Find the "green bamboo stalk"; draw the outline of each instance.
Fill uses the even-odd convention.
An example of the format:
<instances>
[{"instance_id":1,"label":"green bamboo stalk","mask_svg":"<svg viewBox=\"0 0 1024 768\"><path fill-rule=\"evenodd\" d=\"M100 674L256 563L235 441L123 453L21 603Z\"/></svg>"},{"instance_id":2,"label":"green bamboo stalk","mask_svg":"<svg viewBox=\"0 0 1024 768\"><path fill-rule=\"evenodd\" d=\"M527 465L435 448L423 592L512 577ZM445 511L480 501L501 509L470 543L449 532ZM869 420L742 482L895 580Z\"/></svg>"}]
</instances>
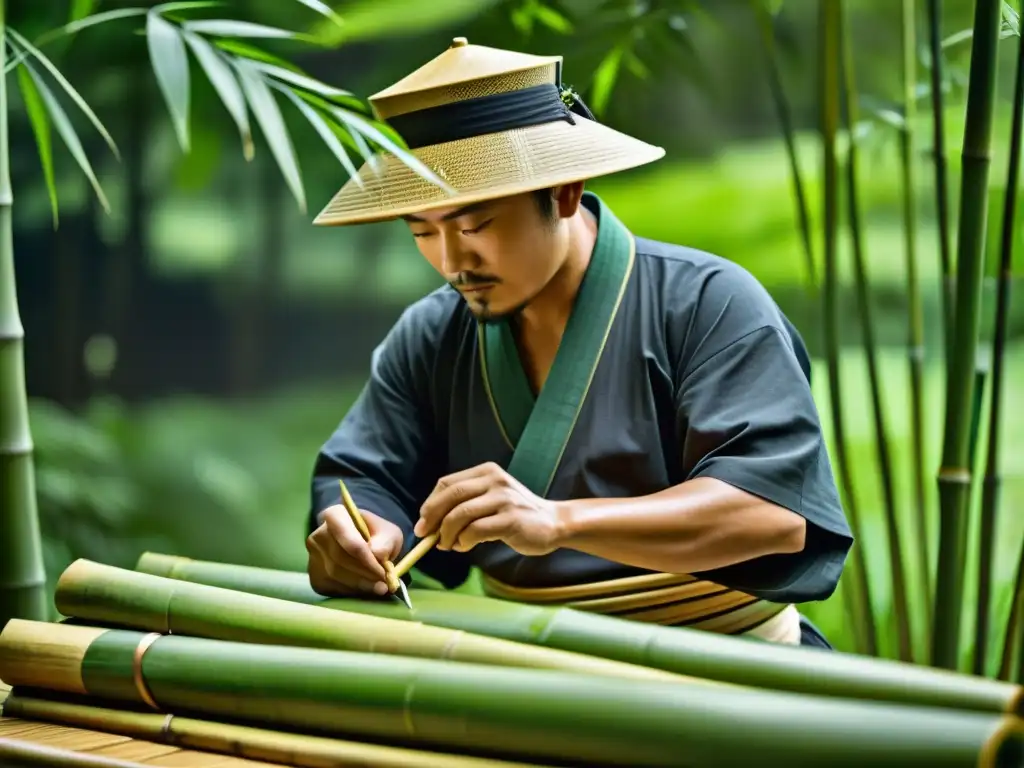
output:
<instances>
[{"instance_id":1,"label":"green bamboo stalk","mask_svg":"<svg viewBox=\"0 0 1024 768\"><path fill-rule=\"evenodd\" d=\"M122 735L137 739L174 745L180 747L305 768L324 768L331 766L363 765L378 768L524 768L527 764L430 751L425 751L265 729L164 714L116 709L97 705L89 699L57 700L18 693L10 697L5 705L6 716Z\"/></svg>"},{"instance_id":2,"label":"green bamboo stalk","mask_svg":"<svg viewBox=\"0 0 1024 768\"><path fill-rule=\"evenodd\" d=\"M997 71L996 57L1001 23L1001 0L978 0L975 7L969 84L964 138L957 251L956 319L953 348L955 356L948 367L943 452L938 478L940 506L940 530L931 663L953 670L958 665L959 639L964 589L964 556L971 475L969 464L970 435L969 431L975 356L978 343L981 291L984 268L984 242L987 216L990 151Z\"/></svg>"},{"instance_id":3,"label":"green bamboo stalk","mask_svg":"<svg viewBox=\"0 0 1024 768\"><path fill-rule=\"evenodd\" d=\"M1024 710L1024 692L1020 686L893 661L842 653L812 653L804 649L725 636L679 627L665 627L572 610L429 589L410 589L414 610L410 611L392 599L326 598L311 589L307 574L189 559L146 552L136 565L139 570L159 576L316 605L326 608L422 623L587 654L713 680L781 691L894 703L996 712Z\"/></svg>"},{"instance_id":4,"label":"green bamboo stalk","mask_svg":"<svg viewBox=\"0 0 1024 768\"><path fill-rule=\"evenodd\" d=\"M78 559L63 572L56 586L55 602L60 613L67 617L146 630L254 643L306 646L438 658L497 665L570 670L588 674L640 680L650 679L680 681L684 678L661 670L432 626L412 626L393 619L331 611L318 607L146 574Z\"/></svg>"},{"instance_id":5,"label":"green bamboo stalk","mask_svg":"<svg viewBox=\"0 0 1024 768\"><path fill-rule=\"evenodd\" d=\"M692 765L737 766L754 764L861 768L865 765L941 768L973 768L979 765L1011 766L1020 755L1009 737L1016 719L998 714L878 704L737 687L699 687L684 683L634 681L629 684L597 676L318 649L238 643L183 636L147 637L144 633L15 620L0 635L0 673L14 685L86 695L150 706L169 713L188 712L329 735L349 735L521 759L572 761L589 765L678 766L682 758Z\"/></svg>"},{"instance_id":6,"label":"green bamboo stalk","mask_svg":"<svg viewBox=\"0 0 1024 768\"><path fill-rule=\"evenodd\" d=\"M941 303L943 319L943 335L946 362L953 360L951 346L954 334L953 327L954 320L953 301L954 292L950 240L949 203L944 118L942 30L942 0L928 0L927 5L929 33L929 47L931 62L931 99L933 118L933 145L932 150L935 174L936 218L938 235L941 277ZM926 562L932 563L926 540Z\"/></svg>"},{"instance_id":7,"label":"green bamboo stalk","mask_svg":"<svg viewBox=\"0 0 1024 768\"><path fill-rule=\"evenodd\" d=\"M1001 660L997 677L1003 681L1010 681L1013 677L1013 670L1015 651L1019 656L1019 665L1016 678L1018 683L1024 683L1024 617L1024 570L1024 543L1022 543L1014 589L1011 601L1010 613L1007 620Z\"/></svg>"},{"instance_id":8,"label":"green bamboo stalk","mask_svg":"<svg viewBox=\"0 0 1024 768\"><path fill-rule=\"evenodd\" d=\"M855 270L856 287L864 348L866 354L876 436L877 459L882 482L889 532L894 590L894 595L902 595L906 601L905 579L899 538L889 445L885 424L875 349L874 329L867 271L864 257L857 185L857 150L854 128L857 122L857 97L856 78L845 12L841 8L840 19L841 29L839 42L841 53L840 67L843 77L843 115L849 142L847 161L845 168L846 198ZM870 636L868 655L877 655L877 631L874 614L871 608L870 587L864 547L858 546L855 550L858 589L865 597L866 633ZM901 630L909 633L909 627Z\"/></svg>"},{"instance_id":9,"label":"green bamboo stalk","mask_svg":"<svg viewBox=\"0 0 1024 768\"><path fill-rule=\"evenodd\" d=\"M841 343L839 333L839 283L837 259L838 201L838 167L835 148L840 109L838 94L840 83L838 68L840 28L837 6L830 0L820 0L819 11L822 30L819 48L821 129L824 161L824 277L823 281L824 347L826 355L835 460L845 510L854 530L860 529L860 514L848 455L841 382ZM851 620L862 627L870 655L877 655L877 633L865 631L869 622L874 623L869 592L859 585L867 581L867 568L861 548L855 545L854 576L856 580L850 606Z\"/></svg>"},{"instance_id":10,"label":"green bamboo stalk","mask_svg":"<svg viewBox=\"0 0 1024 768\"><path fill-rule=\"evenodd\" d=\"M916 245L917 223L916 206L914 121L916 114L916 27L915 0L902 0L902 35L903 127L899 134L900 138L903 219L908 310L908 330L907 345L909 369L912 440L912 463L916 529L914 538L919 542L917 557L919 577L925 596L932 595L927 543L929 527L926 495L923 373L925 352L922 299L918 276L918 258ZM931 624L930 600L925 599L926 619Z\"/></svg>"},{"instance_id":11,"label":"green bamboo stalk","mask_svg":"<svg viewBox=\"0 0 1024 768\"><path fill-rule=\"evenodd\" d=\"M1020 168L1022 133L1024 129L1024 43L1019 37L1017 43L1018 51L1015 77L1009 160L1001 228L1000 257L992 350L991 386L985 472L982 489L980 525L978 589L974 667L975 674L983 674L986 667L991 619L991 599L995 534L997 527L1000 485L1000 450L1002 390L1004 377L1004 360L1009 321L1010 286L1012 281L1012 263Z\"/></svg>"},{"instance_id":12,"label":"green bamboo stalk","mask_svg":"<svg viewBox=\"0 0 1024 768\"><path fill-rule=\"evenodd\" d=\"M49 617L42 549L36 504L32 438L29 424L23 349L24 330L20 319L15 279L12 211L13 195L11 184L8 124L7 80L0 76L0 628L12 617L44 619ZM0 73L5 69L7 60L5 0L0 0Z\"/></svg>"},{"instance_id":13,"label":"green bamboo stalk","mask_svg":"<svg viewBox=\"0 0 1024 768\"><path fill-rule=\"evenodd\" d=\"M814 257L813 240L808 204L796 146L795 133L789 102L786 96L777 56L773 15L762 0L754 0L754 10L760 31L761 47L770 91L779 122L790 166L790 173L796 204L800 235L806 262L809 292L813 293L818 281Z\"/></svg>"}]
</instances>

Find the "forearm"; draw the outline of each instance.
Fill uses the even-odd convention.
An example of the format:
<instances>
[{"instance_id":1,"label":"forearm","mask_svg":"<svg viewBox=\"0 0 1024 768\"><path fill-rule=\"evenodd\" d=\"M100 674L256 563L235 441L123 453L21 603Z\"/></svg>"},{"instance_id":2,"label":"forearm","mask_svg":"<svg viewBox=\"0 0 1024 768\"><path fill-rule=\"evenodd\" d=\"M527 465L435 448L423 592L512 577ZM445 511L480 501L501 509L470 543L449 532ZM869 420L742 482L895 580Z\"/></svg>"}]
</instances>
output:
<instances>
[{"instance_id":1,"label":"forearm","mask_svg":"<svg viewBox=\"0 0 1024 768\"><path fill-rule=\"evenodd\" d=\"M559 506L559 546L648 570L671 573L695 573L721 568L767 555L800 552L804 547L805 521L799 515L712 478L698 478L648 496L619 499L584 499L562 502Z\"/></svg>"}]
</instances>

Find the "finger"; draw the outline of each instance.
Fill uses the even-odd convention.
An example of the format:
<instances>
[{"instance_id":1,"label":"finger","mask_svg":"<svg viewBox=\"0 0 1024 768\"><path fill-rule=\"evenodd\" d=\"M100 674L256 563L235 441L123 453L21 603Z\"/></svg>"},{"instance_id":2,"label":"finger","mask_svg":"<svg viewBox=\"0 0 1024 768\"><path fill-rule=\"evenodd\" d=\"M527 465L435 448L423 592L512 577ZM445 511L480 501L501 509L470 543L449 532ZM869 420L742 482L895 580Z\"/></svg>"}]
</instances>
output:
<instances>
[{"instance_id":1,"label":"finger","mask_svg":"<svg viewBox=\"0 0 1024 768\"><path fill-rule=\"evenodd\" d=\"M401 550L401 541L395 537L386 533L382 533L372 537L369 546L375 558L381 563L388 561L394 561L398 556Z\"/></svg>"},{"instance_id":2,"label":"finger","mask_svg":"<svg viewBox=\"0 0 1024 768\"><path fill-rule=\"evenodd\" d=\"M518 525L518 518L514 512L506 511L487 516L476 520L462 530L453 547L455 551L464 552L481 543L505 540L514 534Z\"/></svg>"},{"instance_id":3,"label":"finger","mask_svg":"<svg viewBox=\"0 0 1024 768\"><path fill-rule=\"evenodd\" d=\"M309 553L309 563L308 568L311 585L319 594L350 594L354 592L368 592L381 591L377 585L383 583L366 577L356 572L346 569L335 561L330 549L337 546L329 536L311 537L307 540L307 549Z\"/></svg>"},{"instance_id":4,"label":"finger","mask_svg":"<svg viewBox=\"0 0 1024 768\"><path fill-rule=\"evenodd\" d=\"M441 524L437 548L442 549L450 549L455 543L464 529L479 519L496 514L504 508L507 500L504 494L492 491L458 505L447 514Z\"/></svg>"},{"instance_id":5,"label":"finger","mask_svg":"<svg viewBox=\"0 0 1024 768\"><path fill-rule=\"evenodd\" d=\"M439 483L437 488L427 499L421 507L420 518L414 529L415 536L423 537L436 531L448 514L460 504L485 494L493 484L492 476L487 474L468 477L443 485Z\"/></svg>"},{"instance_id":6,"label":"finger","mask_svg":"<svg viewBox=\"0 0 1024 768\"><path fill-rule=\"evenodd\" d=\"M365 571L367 575L379 581L385 579L385 571L381 564L374 556L368 544L364 541L347 515L343 516L333 515L324 515L324 522L332 538L340 548L352 561L352 565L358 569Z\"/></svg>"}]
</instances>

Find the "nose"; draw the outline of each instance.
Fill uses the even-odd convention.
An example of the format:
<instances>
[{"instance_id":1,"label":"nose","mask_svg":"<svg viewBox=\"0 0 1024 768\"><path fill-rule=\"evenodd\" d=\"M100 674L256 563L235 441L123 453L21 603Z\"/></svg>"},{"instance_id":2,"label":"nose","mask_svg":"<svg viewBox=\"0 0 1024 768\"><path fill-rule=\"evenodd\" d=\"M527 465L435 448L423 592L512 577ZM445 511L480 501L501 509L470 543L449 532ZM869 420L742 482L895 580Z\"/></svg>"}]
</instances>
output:
<instances>
[{"instance_id":1,"label":"nose","mask_svg":"<svg viewBox=\"0 0 1024 768\"><path fill-rule=\"evenodd\" d=\"M448 275L456 275L462 272L471 270L475 265L472 251L465 248L458 235L441 235L441 261L442 271Z\"/></svg>"}]
</instances>

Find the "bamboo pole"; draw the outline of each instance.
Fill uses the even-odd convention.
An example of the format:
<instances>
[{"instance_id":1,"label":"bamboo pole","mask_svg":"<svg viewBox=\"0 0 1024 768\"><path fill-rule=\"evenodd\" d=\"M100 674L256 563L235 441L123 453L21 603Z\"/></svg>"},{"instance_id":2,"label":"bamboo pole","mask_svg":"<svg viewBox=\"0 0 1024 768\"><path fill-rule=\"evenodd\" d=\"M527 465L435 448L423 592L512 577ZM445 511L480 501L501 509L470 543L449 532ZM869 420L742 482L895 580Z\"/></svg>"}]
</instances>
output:
<instances>
[{"instance_id":1,"label":"bamboo pole","mask_svg":"<svg viewBox=\"0 0 1024 768\"><path fill-rule=\"evenodd\" d=\"M778 62L775 39L774 18L770 10L762 0L754 0L754 11L760 31L761 48L770 91L780 125L790 167L799 227L806 265L809 293L813 296L818 282L815 264L812 232L809 210L796 145L791 109L786 95Z\"/></svg>"},{"instance_id":2,"label":"bamboo pole","mask_svg":"<svg viewBox=\"0 0 1024 768\"><path fill-rule=\"evenodd\" d=\"M864 259L857 185L857 149L854 129L857 122L857 96L856 79L845 9L841 7L839 22L840 70L842 74L845 126L849 142L847 161L845 169L846 198L855 270L855 281L859 306L864 350L866 354L876 436L877 457L890 531L896 523L896 508L888 441L883 414L874 338L874 328L866 264ZM863 596L864 606L861 610L861 618L865 623L865 634L868 638L866 653L871 656L878 655L878 634L872 604L869 578L864 546L856 546L854 554L856 564L855 573L859 591ZM901 585L897 593L905 594L902 560L893 562L893 583ZM895 555L900 553L899 547L895 547Z\"/></svg>"},{"instance_id":3,"label":"bamboo pole","mask_svg":"<svg viewBox=\"0 0 1024 768\"><path fill-rule=\"evenodd\" d=\"M854 530L860 530L860 515L850 464L844 420L841 378L841 343L839 331L839 280L837 259L838 203L838 167L835 148L839 119L839 8L833 0L818 0L821 29L819 56L820 78L819 90L820 122L823 149L824 191L824 275L823 279L824 347L826 357L835 462L840 481L839 488L846 514ZM876 637L864 629L874 621L868 592L855 586L849 608L851 621L858 625L869 645L869 651L873 656L878 650L871 646ZM862 554L856 554L852 569L856 586L867 581L866 563Z\"/></svg>"},{"instance_id":4,"label":"bamboo pole","mask_svg":"<svg viewBox=\"0 0 1024 768\"><path fill-rule=\"evenodd\" d=\"M915 0L902 0L901 40L904 125L899 133L900 142L905 261L908 306L907 347L909 368L915 522L915 538L919 543L916 561L920 564L918 573L925 596L931 596L930 573L926 540L929 529L926 496L923 373L925 352L923 308L918 273L916 195L914 165L916 160L913 123L916 115L917 56ZM909 626L898 624L899 630L907 635L900 637L901 659L910 660ZM903 594L894 598L896 612L909 611L905 582L899 588L894 577L894 592L901 587ZM898 552L901 559L903 550L899 540L899 528L894 519L890 526L890 539L896 537L891 547ZM926 599L926 619L930 626L931 620L930 600Z\"/></svg>"},{"instance_id":5,"label":"bamboo pole","mask_svg":"<svg viewBox=\"0 0 1024 768\"><path fill-rule=\"evenodd\" d=\"M346 612L131 571L79 559L62 573L56 588L56 605L63 615L91 622L119 625L144 630L246 642L315 647L454 660L508 666L555 669L635 680L687 681L681 676L657 669L439 627L411 624L394 619ZM708 687L714 684L693 678L688 681Z\"/></svg>"},{"instance_id":6,"label":"bamboo pole","mask_svg":"<svg viewBox=\"0 0 1024 768\"><path fill-rule=\"evenodd\" d=\"M927 5L931 67L931 99L933 119L933 144L932 151L935 173L936 219L938 235L941 277L940 291L943 322L943 346L947 363L953 359L951 347L954 334L953 285L950 239L949 205L944 118L942 28L942 0L928 0ZM927 540L925 546L926 562L932 563Z\"/></svg>"},{"instance_id":7,"label":"bamboo pole","mask_svg":"<svg viewBox=\"0 0 1024 768\"><path fill-rule=\"evenodd\" d=\"M977 614L975 632L974 674L985 674L991 619L991 590L994 550L1000 487L1000 448L1002 391L1004 375L1004 359L1009 320L1010 287L1012 280L1012 264L1019 179L1022 133L1024 126L1024 45L1018 37L1009 159L1001 230L1000 255L992 355L991 388L985 471L981 499Z\"/></svg>"},{"instance_id":8,"label":"bamboo pole","mask_svg":"<svg viewBox=\"0 0 1024 768\"><path fill-rule=\"evenodd\" d=\"M12 218L13 196L10 174L7 86L6 77L0 77L0 628L12 617L44 619L49 617L42 549L36 504L32 438L29 424L23 349L24 332L19 314L14 265ZM6 68L6 48L5 0L0 0L0 72Z\"/></svg>"},{"instance_id":9,"label":"bamboo pole","mask_svg":"<svg viewBox=\"0 0 1024 768\"><path fill-rule=\"evenodd\" d=\"M103 697L150 707L169 714L185 711L330 735L352 735L524 759L571 761L590 765L679 766L681 759L692 765L736 766L753 764L861 768L865 765L941 768L1009 767L1017 756L1007 732L1021 721L1006 715L879 704L736 687L697 688L686 683L616 680L595 676L307 648L247 644L183 636L155 636L124 630L105 630L93 638L68 625L13 620L0 635L0 674L15 685ZM67 672L74 659L80 659L78 681Z\"/></svg>"},{"instance_id":10,"label":"bamboo pole","mask_svg":"<svg viewBox=\"0 0 1024 768\"><path fill-rule=\"evenodd\" d=\"M29 741L4 737L0 737L0 765L4 768L148 768L145 764L137 762L74 751L60 747L36 744Z\"/></svg>"},{"instance_id":11,"label":"bamboo pole","mask_svg":"<svg viewBox=\"0 0 1024 768\"><path fill-rule=\"evenodd\" d=\"M329 766L362 765L378 768L523 768L526 764L446 753L426 751L231 724L152 712L115 709L97 705L90 700L64 701L15 693L5 705L6 716L101 731L174 746L305 768L325 768Z\"/></svg>"},{"instance_id":12,"label":"bamboo pole","mask_svg":"<svg viewBox=\"0 0 1024 768\"><path fill-rule=\"evenodd\" d=\"M974 363L978 341L988 195L988 179L997 64L996 57L1001 23L1001 0L978 0L975 7L970 72L964 141L957 251L957 279L956 318L953 348L955 356L948 367L943 451L938 480L940 507L940 529L932 649L932 664L954 670L959 662L959 638L964 589L963 570L968 504L972 473L968 463L970 447L970 407L973 393Z\"/></svg>"},{"instance_id":13,"label":"bamboo pole","mask_svg":"<svg viewBox=\"0 0 1024 768\"><path fill-rule=\"evenodd\" d=\"M802 648L747 640L684 628L660 626L572 610L429 589L412 589L415 609L411 611L389 599L325 598L312 590L305 574L145 553L138 562L137 569L160 576L343 610L439 626L619 660L713 680L791 692L927 706L995 712L1007 711L1018 700L1024 707L1024 695L1020 686L922 666L844 653L812 653Z\"/></svg>"}]
</instances>

